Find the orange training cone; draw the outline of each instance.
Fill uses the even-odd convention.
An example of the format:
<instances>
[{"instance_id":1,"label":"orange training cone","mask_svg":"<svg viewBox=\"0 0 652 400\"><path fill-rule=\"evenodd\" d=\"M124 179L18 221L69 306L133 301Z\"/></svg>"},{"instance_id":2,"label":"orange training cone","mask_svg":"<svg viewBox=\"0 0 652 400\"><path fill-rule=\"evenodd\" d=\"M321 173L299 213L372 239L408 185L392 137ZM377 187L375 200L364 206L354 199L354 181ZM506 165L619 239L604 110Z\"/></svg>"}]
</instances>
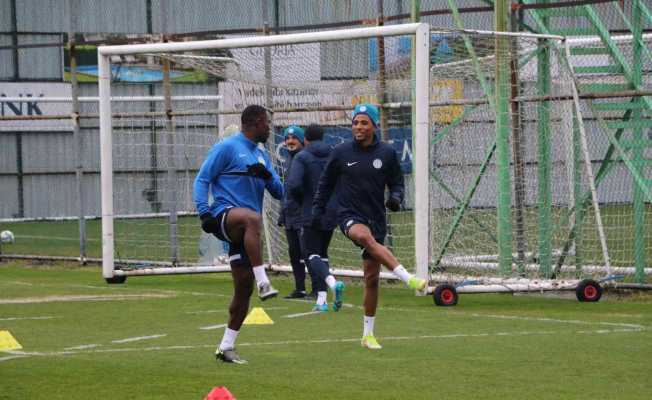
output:
<instances>
[{"instance_id":1,"label":"orange training cone","mask_svg":"<svg viewBox=\"0 0 652 400\"><path fill-rule=\"evenodd\" d=\"M218 387L215 387L208 393L204 399L205 400L236 400L236 399L230 392L226 387L222 386Z\"/></svg>"}]
</instances>

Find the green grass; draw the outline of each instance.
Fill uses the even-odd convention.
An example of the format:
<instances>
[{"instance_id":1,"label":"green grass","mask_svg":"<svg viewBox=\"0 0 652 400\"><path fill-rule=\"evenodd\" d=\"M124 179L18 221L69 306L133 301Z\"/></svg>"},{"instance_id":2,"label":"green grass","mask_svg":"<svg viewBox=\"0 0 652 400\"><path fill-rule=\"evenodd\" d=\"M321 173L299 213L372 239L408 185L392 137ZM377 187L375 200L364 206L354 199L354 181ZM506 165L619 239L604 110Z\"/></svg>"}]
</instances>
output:
<instances>
[{"instance_id":1,"label":"green grass","mask_svg":"<svg viewBox=\"0 0 652 400\"><path fill-rule=\"evenodd\" d=\"M2 223L0 230L10 229L15 235L15 242L10 244L2 244L2 252L8 254L46 255L51 256L79 256L79 229L77 221L35 221L27 222ZM114 236L116 240L116 258L160 261L168 261L170 253L169 236L169 228L166 219L162 218L116 220L114 224ZM178 223L179 256L183 262L196 262L198 258L198 243L201 232L197 217L179 217ZM404 212L392 215L394 223L399 224L393 231L396 238L393 243L396 254L408 265L413 265L413 218L411 213ZM331 245L330 257L332 265L343 266L350 266L352 259L359 263L359 249L340 233L340 229L336 229ZM86 224L86 257L101 258L101 220L88 220ZM280 246L286 246L284 233L281 228ZM287 252L283 252L282 262L289 263Z\"/></svg>"},{"instance_id":2,"label":"green grass","mask_svg":"<svg viewBox=\"0 0 652 400\"><path fill-rule=\"evenodd\" d=\"M50 222L28 222L3 223L0 229L11 229L17 237L15 243L2 245L2 253L19 254L63 256L79 256L78 222L74 221ZM115 220L116 258L159 261L170 260L169 227L165 218ZM494 209L469 209L462 219L446 249L444 256L452 255L497 254L497 244L487 232L496 232L496 218ZM609 205L601 208L611 265L630 267L634 265L634 228L632 207L627 205ZM392 226L392 249L399 260L410 269L414 269L414 216L410 210L389 215ZM592 210L586 210L581 238L576 248L581 250L583 265L603 265L603 255ZM177 225L180 262L193 263L198 260L198 242L201 231L196 217L180 217ZM329 253L332 265L338 267L357 267L359 260L359 250L336 229ZM453 222L454 210L438 210L432 217L432 229L434 233L433 257L438 255ZM552 210L551 233L553 250L562 249L568 237L567 209L556 207ZM525 251L531 254L538 254L538 216L535 208L527 208L524 213L525 225L524 233ZM101 258L101 224L99 220L87 221L87 257ZM652 224L646 224L645 245L647 265L652 265ZM284 234L281 228L278 240L281 251L280 263L288 263ZM565 264L572 265L576 262L573 255L566 257ZM648 205L645 213L652 219L652 205ZM516 253L516 238L515 234L513 248ZM602 278L605 274L598 274L592 277ZM526 262L538 262L529 258ZM558 262L555 255L553 263Z\"/></svg>"},{"instance_id":3,"label":"green grass","mask_svg":"<svg viewBox=\"0 0 652 400\"><path fill-rule=\"evenodd\" d=\"M627 297L608 295L600 303L580 303L572 299L531 296L491 295L463 295L457 308L434 308L431 298L418 298L400 285L383 284L375 334L384 348L376 353L359 346L362 325L361 288L356 282L347 286L344 309L340 312L289 318L283 316L310 310L309 303L274 299L263 304L254 298L251 306L263 306L274 321L274 325L244 326L238 340L240 353L250 361L245 367L216 363L211 355L223 329L201 331L200 327L224 323L232 286L228 274L129 278L124 285L106 285L101 278L99 268L57 264L34 265L22 262L0 263L0 330L9 330L30 356L5 360L8 354L0 352L0 399L84 399L102 397L121 399L201 399L212 387L225 385L239 399L429 399L438 398L487 399L648 399L651 387L652 296L639 292ZM64 299L75 295L122 296L123 300L37 302L52 295ZM289 280L281 276L272 276L273 282L284 294L291 289ZM115 344L115 340L151 335L166 335L158 338ZM64 352L66 348L92 344L98 347ZM7 300L28 299L32 302L9 304ZM48 316L52 319L23 319Z\"/></svg>"}]
</instances>

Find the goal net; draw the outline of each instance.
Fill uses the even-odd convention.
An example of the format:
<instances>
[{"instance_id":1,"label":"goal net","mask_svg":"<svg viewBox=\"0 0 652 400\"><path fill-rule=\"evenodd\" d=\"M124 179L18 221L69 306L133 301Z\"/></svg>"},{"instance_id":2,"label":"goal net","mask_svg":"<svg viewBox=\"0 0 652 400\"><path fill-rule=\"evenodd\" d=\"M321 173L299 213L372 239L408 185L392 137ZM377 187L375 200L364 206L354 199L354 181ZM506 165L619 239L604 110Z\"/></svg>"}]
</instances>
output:
<instances>
[{"instance_id":1,"label":"goal net","mask_svg":"<svg viewBox=\"0 0 652 400\"><path fill-rule=\"evenodd\" d=\"M578 77L562 37L487 32L430 30L424 23L382 27L286 35L146 45L111 46L100 49L105 77L101 82L101 99L121 84L108 78L113 55L128 55L137 61L169 66L170 94L187 93L189 83L178 77L190 71L197 87L213 87L223 99L217 109L196 104L166 113L137 116L135 110L111 110L106 101L101 104L103 221L103 273L106 279L145 274L223 271L229 269L218 256L216 240L201 232L192 200L192 182L209 148L224 137L225 128L239 125L240 112L251 103L269 108L274 132L265 145L281 177L289 161L281 133L286 126L318 124L325 129L325 141L332 145L351 140L351 111L358 102L380 104L382 112L379 135L397 150L405 178L406 196L401 212L389 213L386 243L405 267L435 285L442 282L455 283L461 291L528 290L574 288L581 279L610 279L616 274L633 275L628 239L632 228L620 217L632 208L633 190L616 186L622 177L599 178L608 144L607 135L592 123L591 106L578 90ZM277 225L281 204L266 195L264 205L264 258L279 270L290 270L284 228ZM336 230L329 252L332 268L341 275L362 276L360 250ZM629 176L619 160L609 168Z\"/></svg>"},{"instance_id":2,"label":"goal net","mask_svg":"<svg viewBox=\"0 0 652 400\"><path fill-rule=\"evenodd\" d=\"M643 99L626 95L609 98L599 90L610 84L624 90L633 88L613 64L613 56L599 38L563 41L559 38L533 35L510 35L463 32L439 32L439 44L431 43L435 57L430 69L433 88L442 87L455 94L458 103L432 107L431 185L431 266L435 279L456 283L469 291L501 291L572 288L583 278L603 282L623 279L631 281L651 271L636 266L636 253L650 254L649 232L636 229L635 196L651 201L637 181L635 168L626 159L635 155L635 123L631 106L618 108L619 104L640 102L639 127L646 112ZM631 59L632 39L616 41L618 50ZM623 145L630 144L629 153L616 150L621 139ZM645 218L648 212L641 211L638 218Z\"/></svg>"},{"instance_id":3,"label":"goal net","mask_svg":"<svg viewBox=\"0 0 652 400\"><path fill-rule=\"evenodd\" d=\"M223 259L206 255L206 249L219 246L216 240L201 232L192 198L193 180L210 147L223 138L226 127L239 126L241 112L249 104L263 105L270 111L273 133L265 146L279 174L283 177L289 159L282 138L283 129L290 125L319 125L325 130L325 141L333 146L351 139L351 112L357 103L384 104L379 135L397 150L406 180L406 198L404 210L390 216L387 243L405 264L416 271L417 247L415 243L415 203L428 201L427 191L422 192L420 201L415 199L415 165L413 133L420 126L423 153L427 156L428 116L428 27L423 23L395 26L264 37L237 38L181 43L105 47L100 50L106 75L122 68L111 61L129 56L132 64L169 65L169 96L187 92L188 82L174 78L188 71L205 85L215 88L222 99L218 109L206 109L199 104L167 113L145 113L141 110L110 110L107 102L101 103L103 222L103 273L106 279L131 275L220 271L227 269ZM289 270L289 260L284 228L277 226L281 204L267 195L264 202L264 258L276 268ZM361 276L360 250L336 230L329 252L330 262L340 273ZM114 79L101 79L100 97L105 98L125 85ZM422 275L427 275L427 217L422 224ZM421 44L416 47L417 59L423 60L418 68L410 61L414 40ZM420 178L427 182L426 163Z\"/></svg>"}]
</instances>

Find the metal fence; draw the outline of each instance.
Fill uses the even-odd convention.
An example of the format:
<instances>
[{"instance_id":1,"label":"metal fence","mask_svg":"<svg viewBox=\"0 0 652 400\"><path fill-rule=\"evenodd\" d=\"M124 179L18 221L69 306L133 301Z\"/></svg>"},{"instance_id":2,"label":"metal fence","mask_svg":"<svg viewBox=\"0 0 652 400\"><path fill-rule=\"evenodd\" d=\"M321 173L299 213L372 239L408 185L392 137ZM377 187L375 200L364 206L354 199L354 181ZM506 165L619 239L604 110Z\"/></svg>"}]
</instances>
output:
<instances>
[{"instance_id":1,"label":"metal fence","mask_svg":"<svg viewBox=\"0 0 652 400\"><path fill-rule=\"evenodd\" d=\"M362 0L328 1L278 0L227 0L216 2L197 0L118 0L109 2L97 0L1 0L0 5L0 96L6 98L0 105L0 220L72 218L79 221L80 253L84 257L85 219L99 215L99 141L96 103L79 100L97 95L97 83L82 67L85 58L93 55L97 44L195 39L237 35L268 34L407 22L415 4L412 0ZM493 26L493 6L489 0L455 0L466 28L491 30ZM421 0L420 5L420 20L442 28L457 27L445 0ZM119 86L114 96L159 96L163 94L162 81L155 80ZM216 85L202 81L176 86L174 96L197 95L218 95ZM611 31L625 29L611 8L616 1L597 0L596 8ZM533 23L527 12L515 12L516 30L526 30ZM163 102L151 99L138 106L149 111L164 111ZM37 99L41 96L71 98L66 102L45 103ZM183 102L174 102L170 112L184 110ZM27 101L9 101L13 97L33 96ZM216 121L215 134L221 130Z\"/></svg>"}]
</instances>

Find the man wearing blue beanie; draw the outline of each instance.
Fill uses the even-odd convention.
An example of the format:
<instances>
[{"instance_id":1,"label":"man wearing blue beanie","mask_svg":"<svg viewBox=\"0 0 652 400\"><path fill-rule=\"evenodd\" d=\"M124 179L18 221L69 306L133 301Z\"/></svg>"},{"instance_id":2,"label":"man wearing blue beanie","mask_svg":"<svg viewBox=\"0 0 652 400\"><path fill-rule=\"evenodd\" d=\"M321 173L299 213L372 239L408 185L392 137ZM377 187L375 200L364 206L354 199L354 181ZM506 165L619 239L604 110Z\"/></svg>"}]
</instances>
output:
<instances>
[{"instance_id":1,"label":"man wearing blue beanie","mask_svg":"<svg viewBox=\"0 0 652 400\"><path fill-rule=\"evenodd\" d=\"M380 116L378 108L376 106L368 104L357 104L353 112L352 119L355 119L356 116L361 114L367 116L374 125L375 129L379 128L380 120Z\"/></svg>"},{"instance_id":2,"label":"man wearing blue beanie","mask_svg":"<svg viewBox=\"0 0 652 400\"><path fill-rule=\"evenodd\" d=\"M284 186L284 194L282 202L278 225L284 227L288 244L288 251L295 281L295 289L288 295L284 298L291 299L306 298L305 277L306 279L305 263L302 257L302 250L300 244L300 230L303 225L303 219L301 209L301 204L292 197L288 195L287 188L287 184L294 157L298 153L303 149L304 143L304 130L300 127L295 125L291 125L284 130L284 143L288 153L287 167L284 174L285 179Z\"/></svg>"},{"instance_id":3,"label":"man wearing blue beanie","mask_svg":"<svg viewBox=\"0 0 652 400\"><path fill-rule=\"evenodd\" d=\"M305 136L304 130L300 127L295 125L291 125L284 130L284 139L289 151L293 151L296 146L294 143L288 143L288 139L296 139L300 144L302 148L304 144L304 134ZM292 149L289 148L292 147Z\"/></svg>"},{"instance_id":4,"label":"man wearing blue beanie","mask_svg":"<svg viewBox=\"0 0 652 400\"><path fill-rule=\"evenodd\" d=\"M389 144L380 141L376 131L379 127L379 112L376 106L369 104L358 104L352 113L352 127L353 141L343 143L335 147L320 179L313 203L312 219L316 225L325 211L326 204L337 186L338 220L341 231L362 250L364 277L364 310L362 347L376 350L382 348L375 338L373 330L378 299L380 266L384 265L413 290L424 290L427 282L410 274L383 243L386 235L386 208L394 212L399 211L404 194L404 181L397 153ZM385 202L385 187L389 190L388 198Z\"/></svg>"}]
</instances>

